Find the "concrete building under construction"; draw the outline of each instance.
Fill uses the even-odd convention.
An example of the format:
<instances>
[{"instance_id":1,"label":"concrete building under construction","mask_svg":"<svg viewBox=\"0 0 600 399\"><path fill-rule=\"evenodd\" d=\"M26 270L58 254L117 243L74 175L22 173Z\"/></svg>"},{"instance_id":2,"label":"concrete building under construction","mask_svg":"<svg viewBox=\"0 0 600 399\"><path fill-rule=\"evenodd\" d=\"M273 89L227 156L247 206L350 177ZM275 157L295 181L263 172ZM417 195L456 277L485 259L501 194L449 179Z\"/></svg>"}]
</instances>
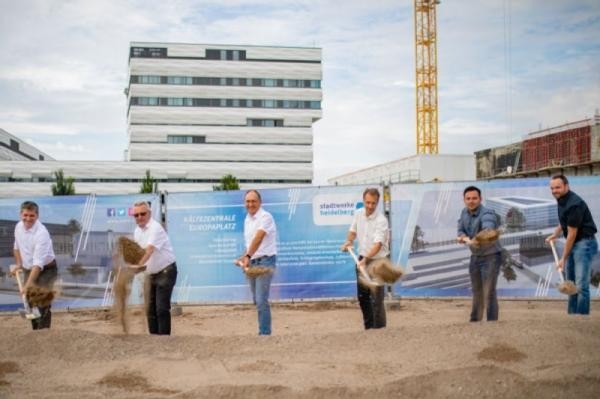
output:
<instances>
[{"instance_id":1,"label":"concrete building under construction","mask_svg":"<svg viewBox=\"0 0 600 399\"><path fill-rule=\"evenodd\" d=\"M502 146L487 149L475 152L477 179L488 179L526 177L543 177L561 173L566 175L585 176L600 174L600 114L596 113L595 117L587 119L537 131L528 134L523 141Z\"/></svg>"}]
</instances>

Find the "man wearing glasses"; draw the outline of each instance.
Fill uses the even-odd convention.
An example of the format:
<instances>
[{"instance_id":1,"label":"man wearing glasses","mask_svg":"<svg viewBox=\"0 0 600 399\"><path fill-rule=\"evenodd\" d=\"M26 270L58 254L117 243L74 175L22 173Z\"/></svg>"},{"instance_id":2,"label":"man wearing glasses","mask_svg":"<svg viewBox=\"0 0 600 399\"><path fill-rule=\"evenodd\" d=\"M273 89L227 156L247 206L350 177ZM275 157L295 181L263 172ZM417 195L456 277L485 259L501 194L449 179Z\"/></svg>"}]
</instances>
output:
<instances>
[{"instance_id":1,"label":"man wearing glasses","mask_svg":"<svg viewBox=\"0 0 600 399\"><path fill-rule=\"evenodd\" d=\"M134 203L133 213L137 226L134 232L134 240L146 251L138 265L131 265L137 272L146 270L149 280L149 291L146 299L148 327L150 334L171 335L171 297L177 276L177 270L174 252L167 234L162 225L151 217L151 211L149 203L144 201Z\"/></svg>"}]
</instances>

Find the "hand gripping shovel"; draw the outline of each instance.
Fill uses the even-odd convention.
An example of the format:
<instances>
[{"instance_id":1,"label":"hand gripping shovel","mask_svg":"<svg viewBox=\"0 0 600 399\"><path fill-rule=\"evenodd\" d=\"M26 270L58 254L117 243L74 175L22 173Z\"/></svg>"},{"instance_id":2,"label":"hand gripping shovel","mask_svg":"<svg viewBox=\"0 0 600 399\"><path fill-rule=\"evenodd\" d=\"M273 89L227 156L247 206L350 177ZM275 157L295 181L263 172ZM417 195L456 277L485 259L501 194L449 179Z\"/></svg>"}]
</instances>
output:
<instances>
[{"instance_id":1,"label":"hand gripping shovel","mask_svg":"<svg viewBox=\"0 0 600 399\"><path fill-rule=\"evenodd\" d=\"M347 249L357 266L359 273L359 277L358 279L360 283L366 286L371 289L375 289L377 287L381 286L381 284L372 280L364 267L359 266L359 261L356 255L351 247L348 247Z\"/></svg>"},{"instance_id":2,"label":"hand gripping shovel","mask_svg":"<svg viewBox=\"0 0 600 399\"><path fill-rule=\"evenodd\" d=\"M37 307L30 307L26 297L26 293L23 293L21 296L24 307L24 310L19 310L19 314L20 314L22 318L27 318L25 319L32 320L37 319L41 317L41 313ZM18 270L15 274L16 279L19 287L19 291L23 291L23 284L21 278L22 271Z\"/></svg>"},{"instance_id":3,"label":"hand gripping shovel","mask_svg":"<svg viewBox=\"0 0 600 399\"><path fill-rule=\"evenodd\" d=\"M577 294L578 291L576 286L573 281L567 280L565 281L563 274L563 270L557 270L561 281L558 286L558 290L562 293L568 295L572 295ZM554 241L550 241L550 245L554 256L555 264L558 266L559 261L555 246Z\"/></svg>"}]
</instances>

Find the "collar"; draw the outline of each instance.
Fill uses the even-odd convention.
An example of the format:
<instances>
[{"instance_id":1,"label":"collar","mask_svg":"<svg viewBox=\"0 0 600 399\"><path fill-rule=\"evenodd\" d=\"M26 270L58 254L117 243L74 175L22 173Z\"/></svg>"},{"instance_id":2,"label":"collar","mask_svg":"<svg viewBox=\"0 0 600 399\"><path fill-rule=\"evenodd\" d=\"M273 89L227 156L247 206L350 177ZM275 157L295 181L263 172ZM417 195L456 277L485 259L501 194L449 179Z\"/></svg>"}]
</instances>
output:
<instances>
[{"instance_id":1,"label":"collar","mask_svg":"<svg viewBox=\"0 0 600 399\"><path fill-rule=\"evenodd\" d=\"M475 210L474 212L469 211L467 208L465 208L470 216L475 217L479 216L480 213L482 208L482 207L481 203Z\"/></svg>"},{"instance_id":2,"label":"collar","mask_svg":"<svg viewBox=\"0 0 600 399\"><path fill-rule=\"evenodd\" d=\"M145 231L149 228L153 220L152 216L148 221L144 227L138 226L140 229L140 230Z\"/></svg>"},{"instance_id":3,"label":"collar","mask_svg":"<svg viewBox=\"0 0 600 399\"><path fill-rule=\"evenodd\" d=\"M260 214L263 210L261 205L254 215L252 215L249 213L247 213L247 215L250 219L255 220Z\"/></svg>"},{"instance_id":4,"label":"collar","mask_svg":"<svg viewBox=\"0 0 600 399\"><path fill-rule=\"evenodd\" d=\"M572 192L569 190L566 194L561 197L557 199L557 203L561 206L564 206L572 196Z\"/></svg>"},{"instance_id":5,"label":"collar","mask_svg":"<svg viewBox=\"0 0 600 399\"><path fill-rule=\"evenodd\" d=\"M39 220L36 220L36 221L32 226L30 229L27 229L23 223L23 229L25 233L35 233L37 230L39 226Z\"/></svg>"},{"instance_id":6,"label":"collar","mask_svg":"<svg viewBox=\"0 0 600 399\"><path fill-rule=\"evenodd\" d=\"M364 215L367 220L372 220L376 218L377 216L377 211L374 211L371 215L367 216L366 213L366 209Z\"/></svg>"}]
</instances>

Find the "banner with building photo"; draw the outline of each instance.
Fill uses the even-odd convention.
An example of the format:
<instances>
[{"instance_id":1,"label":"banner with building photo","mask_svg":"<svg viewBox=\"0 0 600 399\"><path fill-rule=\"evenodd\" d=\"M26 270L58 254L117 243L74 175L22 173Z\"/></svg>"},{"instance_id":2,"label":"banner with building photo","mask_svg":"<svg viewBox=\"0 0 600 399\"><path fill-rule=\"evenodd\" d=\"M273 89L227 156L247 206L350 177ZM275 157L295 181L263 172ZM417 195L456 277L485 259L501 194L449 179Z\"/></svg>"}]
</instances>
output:
<instances>
[{"instance_id":1,"label":"banner with building photo","mask_svg":"<svg viewBox=\"0 0 600 399\"><path fill-rule=\"evenodd\" d=\"M271 289L271 298L275 300L339 297L351 297L356 295L355 268L349 254L340 252L340 247L347 235L354 211L362 207L362 196L365 186L346 186L342 187L315 187L260 190L263 208L273 215L278 231L278 247L277 266ZM246 214L243 191L224 191L169 194L167 198L167 225L177 258L179 273L175 300L179 302L218 301L251 301L247 280L240 268L234 265L234 260L244 253L245 248L243 235L244 221Z\"/></svg>"},{"instance_id":2,"label":"banner with building photo","mask_svg":"<svg viewBox=\"0 0 600 399\"><path fill-rule=\"evenodd\" d=\"M395 293L406 296L446 296L471 295L468 269L470 254L468 247L456 243L457 220L463 207L463 189L472 184L481 189L484 205L495 210L501 220L503 233L500 240L503 250L503 266L498 282L498 294L507 297L541 297L561 295L555 287L559 281L550 247L543 242L558 224L556 200L552 197L549 187L549 178L534 178L435 184L404 184L391 186L391 198L392 256L394 260L406 266L408 274L394 288ZM596 223L600 223L600 177L570 177L570 188L586 201ZM594 272L600 272L600 256L596 256L592 265ZM562 254L564 240L557 240L557 251ZM591 296L600 296L600 290L591 286Z\"/></svg>"},{"instance_id":3,"label":"banner with building photo","mask_svg":"<svg viewBox=\"0 0 600 399\"><path fill-rule=\"evenodd\" d=\"M9 266L14 263L13 250L15 225L20 219L20 204L26 200L35 201L39 207L39 219L47 228L52 239L58 267L59 275L56 287L60 295L53 306L58 307L87 307L110 305L110 287L107 283L111 274L113 246L117 237L121 235L131 236L135 227L135 223L131 215L133 202L140 200L150 200L154 217L160 218L160 206L158 196L151 194L107 196L87 195L0 199L0 310L10 310L22 307L15 278L9 277ZM138 303L141 299L135 292L131 300Z\"/></svg>"}]
</instances>

